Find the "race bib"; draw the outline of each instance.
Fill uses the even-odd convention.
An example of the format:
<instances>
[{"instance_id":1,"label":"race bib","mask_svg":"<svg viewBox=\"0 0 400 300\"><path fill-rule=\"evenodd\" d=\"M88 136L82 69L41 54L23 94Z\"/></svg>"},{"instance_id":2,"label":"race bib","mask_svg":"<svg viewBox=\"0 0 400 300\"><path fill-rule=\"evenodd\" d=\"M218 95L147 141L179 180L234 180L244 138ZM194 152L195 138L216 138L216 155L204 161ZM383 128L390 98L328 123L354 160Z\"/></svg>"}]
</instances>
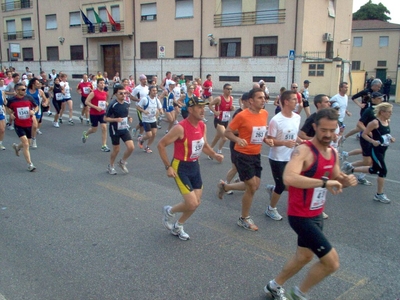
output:
<instances>
[{"instance_id":1,"label":"race bib","mask_svg":"<svg viewBox=\"0 0 400 300\"><path fill-rule=\"evenodd\" d=\"M266 126L263 126L259 127L253 127L252 132L251 138L250 142L253 144L262 144L264 138L267 131Z\"/></svg>"},{"instance_id":2,"label":"race bib","mask_svg":"<svg viewBox=\"0 0 400 300\"><path fill-rule=\"evenodd\" d=\"M212 91L212 87L209 88L209 92L211 95Z\"/></svg>"},{"instance_id":3,"label":"race bib","mask_svg":"<svg viewBox=\"0 0 400 300\"><path fill-rule=\"evenodd\" d=\"M49 87L47 86L44 87L44 92L47 93L49 92Z\"/></svg>"},{"instance_id":4,"label":"race bib","mask_svg":"<svg viewBox=\"0 0 400 300\"><path fill-rule=\"evenodd\" d=\"M310 210L315 210L319 209L323 207L326 200L327 189L326 188L318 187L319 188L314 188L314 191L312 197L310 208Z\"/></svg>"},{"instance_id":5,"label":"race bib","mask_svg":"<svg viewBox=\"0 0 400 300\"><path fill-rule=\"evenodd\" d=\"M148 112L149 111L148 117L150 118L155 117L156 113L156 109L154 108L149 108Z\"/></svg>"},{"instance_id":6,"label":"race bib","mask_svg":"<svg viewBox=\"0 0 400 300\"><path fill-rule=\"evenodd\" d=\"M193 159L197 159L200 155L202 151L204 144L204 138L199 139L201 140L193 140L192 143L192 149L190 158Z\"/></svg>"},{"instance_id":7,"label":"race bib","mask_svg":"<svg viewBox=\"0 0 400 300\"><path fill-rule=\"evenodd\" d=\"M63 94L61 93L57 93L55 94L56 100L60 101L63 100Z\"/></svg>"},{"instance_id":8,"label":"race bib","mask_svg":"<svg viewBox=\"0 0 400 300\"><path fill-rule=\"evenodd\" d=\"M119 122L118 121L118 125L117 129L119 130L123 130L128 128L128 117L123 118L123 121Z\"/></svg>"},{"instance_id":9,"label":"race bib","mask_svg":"<svg viewBox=\"0 0 400 300\"><path fill-rule=\"evenodd\" d=\"M90 94L91 91L90 87L83 87L83 93L87 95Z\"/></svg>"},{"instance_id":10,"label":"race bib","mask_svg":"<svg viewBox=\"0 0 400 300\"><path fill-rule=\"evenodd\" d=\"M382 141L383 141L381 144L381 146L385 146L385 147L389 146L390 142L391 136L390 134L386 134L381 136L382 137Z\"/></svg>"},{"instance_id":11,"label":"race bib","mask_svg":"<svg viewBox=\"0 0 400 300\"><path fill-rule=\"evenodd\" d=\"M107 109L106 108L106 101L102 100L104 101L98 101L98 107L99 107L103 110Z\"/></svg>"},{"instance_id":12,"label":"race bib","mask_svg":"<svg viewBox=\"0 0 400 300\"><path fill-rule=\"evenodd\" d=\"M284 140L295 140L297 137L297 133L296 133L292 130L285 129L284 131L283 129Z\"/></svg>"},{"instance_id":13,"label":"race bib","mask_svg":"<svg viewBox=\"0 0 400 300\"><path fill-rule=\"evenodd\" d=\"M17 112L18 118L22 120L24 119L28 119L30 118L29 109L30 111L29 107L19 107L21 108L17 108Z\"/></svg>"},{"instance_id":14,"label":"race bib","mask_svg":"<svg viewBox=\"0 0 400 300\"><path fill-rule=\"evenodd\" d=\"M223 111L222 114L222 122L226 122L229 121L231 116L230 111Z\"/></svg>"}]
</instances>

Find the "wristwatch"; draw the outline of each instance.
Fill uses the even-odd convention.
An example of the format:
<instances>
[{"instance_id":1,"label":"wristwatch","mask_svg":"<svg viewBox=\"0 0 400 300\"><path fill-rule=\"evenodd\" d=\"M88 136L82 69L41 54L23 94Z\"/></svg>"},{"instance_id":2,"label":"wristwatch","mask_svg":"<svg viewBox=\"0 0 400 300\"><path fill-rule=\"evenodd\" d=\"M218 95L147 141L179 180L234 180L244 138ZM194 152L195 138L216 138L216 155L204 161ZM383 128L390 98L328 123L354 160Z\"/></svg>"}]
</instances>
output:
<instances>
[{"instance_id":1,"label":"wristwatch","mask_svg":"<svg viewBox=\"0 0 400 300\"><path fill-rule=\"evenodd\" d=\"M166 165L165 168L167 171L171 166L170 165Z\"/></svg>"},{"instance_id":2,"label":"wristwatch","mask_svg":"<svg viewBox=\"0 0 400 300\"><path fill-rule=\"evenodd\" d=\"M322 188L326 188L327 180L328 182L329 178L325 176L322 176L321 179L323 182Z\"/></svg>"}]
</instances>

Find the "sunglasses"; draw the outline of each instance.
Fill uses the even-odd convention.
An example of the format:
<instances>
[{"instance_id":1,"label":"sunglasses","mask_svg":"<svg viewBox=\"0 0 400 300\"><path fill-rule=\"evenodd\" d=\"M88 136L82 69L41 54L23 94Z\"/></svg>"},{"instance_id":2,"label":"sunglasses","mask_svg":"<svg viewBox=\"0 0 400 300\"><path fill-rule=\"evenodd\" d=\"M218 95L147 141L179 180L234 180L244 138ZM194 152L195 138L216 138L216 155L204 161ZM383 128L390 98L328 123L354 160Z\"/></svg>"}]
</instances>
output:
<instances>
[{"instance_id":1,"label":"sunglasses","mask_svg":"<svg viewBox=\"0 0 400 300\"><path fill-rule=\"evenodd\" d=\"M232 90L232 88L226 88L226 90Z\"/></svg>"},{"instance_id":2,"label":"sunglasses","mask_svg":"<svg viewBox=\"0 0 400 300\"><path fill-rule=\"evenodd\" d=\"M18 89L18 91L26 91L26 89Z\"/></svg>"}]
</instances>

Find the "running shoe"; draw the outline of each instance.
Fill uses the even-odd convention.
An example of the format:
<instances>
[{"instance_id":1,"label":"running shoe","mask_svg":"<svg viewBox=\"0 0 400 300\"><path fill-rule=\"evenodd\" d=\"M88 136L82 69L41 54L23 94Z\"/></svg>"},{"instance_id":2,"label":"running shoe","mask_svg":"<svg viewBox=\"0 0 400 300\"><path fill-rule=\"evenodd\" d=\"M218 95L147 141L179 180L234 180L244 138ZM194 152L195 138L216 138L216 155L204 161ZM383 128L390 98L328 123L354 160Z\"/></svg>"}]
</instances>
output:
<instances>
[{"instance_id":1,"label":"running shoe","mask_svg":"<svg viewBox=\"0 0 400 300\"><path fill-rule=\"evenodd\" d=\"M163 215L162 222L165 228L166 228L171 231L175 225L171 222L175 215L176 214L171 213L171 211L170 211L172 207L170 206L164 206L163 209Z\"/></svg>"},{"instance_id":2,"label":"running shoe","mask_svg":"<svg viewBox=\"0 0 400 300\"><path fill-rule=\"evenodd\" d=\"M107 172L111 175L116 175L117 173L114 167L111 167L111 165L108 165L107 170Z\"/></svg>"},{"instance_id":3,"label":"running shoe","mask_svg":"<svg viewBox=\"0 0 400 300\"><path fill-rule=\"evenodd\" d=\"M58 122L53 122L53 127L58 128L60 127Z\"/></svg>"},{"instance_id":4,"label":"running shoe","mask_svg":"<svg viewBox=\"0 0 400 300\"><path fill-rule=\"evenodd\" d=\"M29 165L28 163L28 168L26 169L30 172L33 172L36 168L31 162Z\"/></svg>"},{"instance_id":5,"label":"running shoe","mask_svg":"<svg viewBox=\"0 0 400 300\"><path fill-rule=\"evenodd\" d=\"M356 138L358 141L360 138L361 134L359 133L357 133Z\"/></svg>"},{"instance_id":6,"label":"running shoe","mask_svg":"<svg viewBox=\"0 0 400 300\"><path fill-rule=\"evenodd\" d=\"M74 123L72 119L69 119L68 124L72 126L74 125Z\"/></svg>"},{"instance_id":7,"label":"running shoe","mask_svg":"<svg viewBox=\"0 0 400 300\"><path fill-rule=\"evenodd\" d=\"M82 125L83 121L83 116L81 116L79 118Z\"/></svg>"},{"instance_id":8,"label":"running shoe","mask_svg":"<svg viewBox=\"0 0 400 300\"><path fill-rule=\"evenodd\" d=\"M340 156L343 161L347 161L349 155L348 152L344 151L342 151Z\"/></svg>"},{"instance_id":9,"label":"running shoe","mask_svg":"<svg viewBox=\"0 0 400 300\"><path fill-rule=\"evenodd\" d=\"M295 292L294 288L291 288L288 294L287 295L287 299L292 300L306 300L308 299L302 296L298 296Z\"/></svg>"},{"instance_id":10,"label":"running shoe","mask_svg":"<svg viewBox=\"0 0 400 300\"><path fill-rule=\"evenodd\" d=\"M148 154L152 153L152 150L147 146L144 150L144 152L148 153Z\"/></svg>"},{"instance_id":11,"label":"running shoe","mask_svg":"<svg viewBox=\"0 0 400 300\"><path fill-rule=\"evenodd\" d=\"M90 121L88 120L86 120L86 125L89 126L90 126Z\"/></svg>"},{"instance_id":12,"label":"running shoe","mask_svg":"<svg viewBox=\"0 0 400 300\"><path fill-rule=\"evenodd\" d=\"M249 215L248 217L244 218L240 217L237 222L237 225L244 228L244 229L252 231L257 231L258 229L258 228L254 223L254 222Z\"/></svg>"},{"instance_id":13,"label":"running shoe","mask_svg":"<svg viewBox=\"0 0 400 300\"><path fill-rule=\"evenodd\" d=\"M203 122L206 123L209 121L205 118L203 118Z\"/></svg>"},{"instance_id":14,"label":"running shoe","mask_svg":"<svg viewBox=\"0 0 400 300\"><path fill-rule=\"evenodd\" d=\"M345 161L342 166L341 168L342 172L348 175L351 174L354 168L351 164L351 163Z\"/></svg>"},{"instance_id":15,"label":"running shoe","mask_svg":"<svg viewBox=\"0 0 400 300\"><path fill-rule=\"evenodd\" d=\"M210 160L212 160L214 159L210 156L208 156L206 157Z\"/></svg>"},{"instance_id":16,"label":"running shoe","mask_svg":"<svg viewBox=\"0 0 400 300\"><path fill-rule=\"evenodd\" d=\"M329 215L324 212L322 212L322 215L323 219L328 219L329 217Z\"/></svg>"},{"instance_id":17,"label":"running shoe","mask_svg":"<svg viewBox=\"0 0 400 300\"><path fill-rule=\"evenodd\" d=\"M125 162L123 163L121 159L118 163L119 167L122 169L123 173L128 174L129 172L129 171L126 166L127 164L127 162Z\"/></svg>"},{"instance_id":18,"label":"running shoe","mask_svg":"<svg viewBox=\"0 0 400 300\"><path fill-rule=\"evenodd\" d=\"M110 147L109 149L107 145L103 145L101 148L101 151L104 152L110 152Z\"/></svg>"},{"instance_id":19,"label":"running shoe","mask_svg":"<svg viewBox=\"0 0 400 300\"><path fill-rule=\"evenodd\" d=\"M47 114L48 116L52 116L50 115L54 114L50 111L48 111Z\"/></svg>"},{"instance_id":20,"label":"running shoe","mask_svg":"<svg viewBox=\"0 0 400 300\"><path fill-rule=\"evenodd\" d=\"M185 241L189 239L190 239L190 237L184 230L182 225L178 225L178 222L176 222L173 226L172 230L171 228L171 233L174 235L180 237L178 238Z\"/></svg>"},{"instance_id":21,"label":"running shoe","mask_svg":"<svg viewBox=\"0 0 400 300\"><path fill-rule=\"evenodd\" d=\"M6 149L1 143L0 146L0 150L5 150Z\"/></svg>"},{"instance_id":22,"label":"running shoe","mask_svg":"<svg viewBox=\"0 0 400 300\"><path fill-rule=\"evenodd\" d=\"M267 185L266 188L267 192L269 196L269 200L271 201L273 192L274 192L275 186L273 185Z\"/></svg>"},{"instance_id":23,"label":"running shoe","mask_svg":"<svg viewBox=\"0 0 400 300\"><path fill-rule=\"evenodd\" d=\"M217 186L218 190L217 189L217 194L218 198L222 200L224 195L226 191L225 190L225 185L226 183L222 180L221 179Z\"/></svg>"},{"instance_id":24,"label":"running shoe","mask_svg":"<svg viewBox=\"0 0 400 300\"><path fill-rule=\"evenodd\" d=\"M357 178L358 182L358 184L362 185L371 186L372 184L371 182L367 180L365 174L361 173L362 174L359 174Z\"/></svg>"},{"instance_id":25,"label":"running shoe","mask_svg":"<svg viewBox=\"0 0 400 300\"><path fill-rule=\"evenodd\" d=\"M38 148L37 147L37 143L36 138L32 138L31 143L31 147L34 149Z\"/></svg>"},{"instance_id":26,"label":"running shoe","mask_svg":"<svg viewBox=\"0 0 400 300\"><path fill-rule=\"evenodd\" d=\"M63 122L62 118L59 118L59 123L62 124Z\"/></svg>"},{"instance_id":27,"label":"running shoe","mask_svg":"<svg viewBox=\"0 0 400 300\"><path fill-rule=\"evenodd\" d=\"M376 201L378 201L382 203L388 204L392 201L391 200L387 198L386 194L382 193L383 194L375 194L373 199Z\"/></svg>"},{"instance_id":28,"label":"running shoe","mask_svg":"<svg viewBox=\"0 0 400 300\"><path fill-rule=\"evenodd\" d=\"M12 146L15 151L16 156L20 156L20 150L21 150L16 143L12 143L14 144Z\"/></svg>"},{"instance_id":29,"label":"running shoe","mask_svg":"<svg viewBox=\"0 0 400 300\"><path fill-rule=\"evenodd\" d=\"M284 294L284 289L281 287L277 287L277 289L275 290L271 288L270 283L268 283L264 288L264 292L272 296L272 299L284 300L288 300L287 299Z\"/></svg>"},{"instance_id":30,"label":"running shoe","mask_svg":"<svg viewBox=\"0 0 400 300\"><path fill-rule=\"evenodd\" d=\"M143 149L143 144L144 142L142 136L139 136L138 139L138 144L140 149Z\"/></svg>"},{"instance_id":31,"label":"running shoe","mask_svg":"<svg viewBox=\"0 0 400 300\"><path fill-rule=\"evenodd\" d=\"M42 135L43 134L40 129L37 129L36 133L37 131L37 134Z\"/></svg>"},{"instance_id":32,"label":"running shoe","mask_svg":"<svg viewBox=\"0 0 400 300\"><path fill-rule=\"evenodd\" d=\"M134 128L132 130L132 137L135 137L136 135L137 130L138 129Z\"/></svg>"},{"instance_id":33,"label":"running shoe","mask_svg":"<svg viewBox=\"0 0 400 300\"><path fill-rule=\"evenodd\" d=\"M85 131L83 131L82 138L81 139L84 144L87 140L88 138L87 132Z\"/></svg>"},{"instance_id":34,"label":"running shoe","mask_svg":"<svg viewBox=\"0 0 400 300\"><path fill-rule=\"evenodd\" d=\"M165 134L168 134L169 130L167 130L166 129Z\"/></svg>"},{"instance_id":35,"label":"running shoe","mask_svg":"<svg viewBox=\"0 0 400 300\"><path fill-rule=\"evenodd\" d=\"M281 216L277 210L277 208L274 208L270 209L269 206L268 206L265 212L265 215L269 217L274 220L278 220L276 221L282 220L283 217Z\"/></svg>"},{"instance_id":36,"label":"running shoe","mask_svg":"<svg viewBox=\"0 0 400 300\"><path fill-rule=\"evenodd\" d=\"M222 154L222 150L217 150L217 154Z\"/></svg>"},{"instance_id":37,"label":"running shoe","mask_svg":"<svg viewBox=\"0 0 400 300\"><path fill-rule=\"evenodd\" d=\"M8 130L14 130L14 126L11 124L7 124L6 127Z\"/></svg>"}]
</instances>

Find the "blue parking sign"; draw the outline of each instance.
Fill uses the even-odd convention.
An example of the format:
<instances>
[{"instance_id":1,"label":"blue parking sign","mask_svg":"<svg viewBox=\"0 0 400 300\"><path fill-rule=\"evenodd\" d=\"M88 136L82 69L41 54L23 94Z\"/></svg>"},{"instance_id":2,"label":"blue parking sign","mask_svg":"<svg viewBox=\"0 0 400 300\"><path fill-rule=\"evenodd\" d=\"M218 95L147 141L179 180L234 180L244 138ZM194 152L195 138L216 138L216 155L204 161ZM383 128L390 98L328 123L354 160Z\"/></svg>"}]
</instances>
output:
<instances>
[{"instance_id":1,"label":"blue parking sign","mask_svg":"<svg viewBox=\"0 0 400 300\"><path fill-rule=\"evenodd\" d=\"M289 52L288 56L289 60L294 60L295 58L295 50L289 50Z\"/></svg>"}]
</instances>

